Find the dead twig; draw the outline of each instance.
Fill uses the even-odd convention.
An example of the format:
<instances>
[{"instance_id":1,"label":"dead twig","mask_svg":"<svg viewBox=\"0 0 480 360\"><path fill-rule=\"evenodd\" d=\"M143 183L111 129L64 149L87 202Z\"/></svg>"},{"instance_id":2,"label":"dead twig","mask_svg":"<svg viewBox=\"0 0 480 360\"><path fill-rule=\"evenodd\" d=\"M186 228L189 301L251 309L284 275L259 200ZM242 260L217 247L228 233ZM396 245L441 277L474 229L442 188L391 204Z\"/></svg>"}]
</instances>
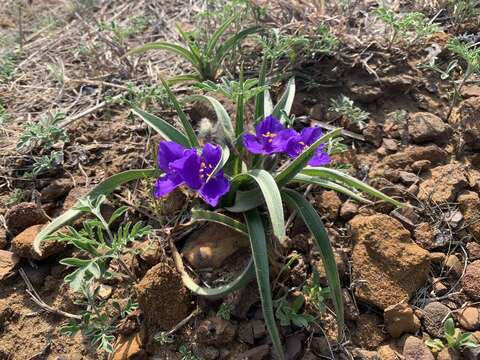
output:
<instances>
[{"instance_id":1,"label":"dead twig","mask_svg":"<svg viewBox=\"0 0 480 360\"><path fill-rule=\"evenodd\" d=\"M63 316L69 318L80 320L82 316L69 313L52 307L45 303L40 297L31 283L23 268L19 268L19 272L27 287L26 291L30 296L35 303L48 312Z\"/></svg>"}]
</instances>

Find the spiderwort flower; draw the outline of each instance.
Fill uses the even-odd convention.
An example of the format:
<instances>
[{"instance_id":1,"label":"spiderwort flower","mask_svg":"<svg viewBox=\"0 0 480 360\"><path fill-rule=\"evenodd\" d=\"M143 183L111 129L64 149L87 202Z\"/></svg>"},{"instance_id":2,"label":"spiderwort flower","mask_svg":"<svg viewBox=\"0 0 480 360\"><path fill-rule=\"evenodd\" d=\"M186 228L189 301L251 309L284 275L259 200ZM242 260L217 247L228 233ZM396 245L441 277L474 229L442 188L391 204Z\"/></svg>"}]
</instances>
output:
<instances>
[{"instance_id":1,"label":"spiderwort flower","mask_svg":"<svg viewBox=\"0 0 480 360\"><path fill-rule=\"evenodd\" d=\"M301 133L297 133L289 138L285 147L285 151L291 158L295 158L298 156L323 135L323 133L320 127L309 127L302 129ZM315 153L308 163L308 165L315 166L320 166L329 164L331 161L331 159L327 152L324 149L324 144L322 144L317 148Z\"/></svg>"},{"instance_id":2,"label":"spiderwort flower","mask_svg":"<svg viewBox=\"0 0 480 360\"><path fill-rule=\"evenodd\" d=\"M183 178L179 175L173 167L173 163L183 157L186 150L183 146L171 141L162 141L159 146L157 161L159 167L165 174L157 180L154 186L154 196L158 198L166 195L182 184L184 182Z\"/></svg>"},{"instance_id":3,"label":"spiderwort flower","mask_svg":"<svg viewBox=\"0 0 480 360\"><path fill-rule=\"evenodd\" d=\"M274 116L270 115L260 122L256 127L256 134L245 134L243 138L244 145L250 153L268 155L275 153L283 152L288 139L296 133L293 129L286 129Z\"/></svg>"},{"instance_id":4,"label":"spiderwort flower","mask_svg":"<svg viewBox=\"0 0 480 360\"><path fill-rule=\"evenodd\" d=\"M154 195L157 197L163 196L167 194L177 187L184 184L197 191L202 199L211 206L216 206L222 196L229 191L230 185L222 170L212 176L213 171L221 159L221 147L208 143L205 145L200 156L195 149L186 149L176 143L168 142L161 142L159 150L159 167L166 173L155 183Z\"/></svg>"}]
</instances>

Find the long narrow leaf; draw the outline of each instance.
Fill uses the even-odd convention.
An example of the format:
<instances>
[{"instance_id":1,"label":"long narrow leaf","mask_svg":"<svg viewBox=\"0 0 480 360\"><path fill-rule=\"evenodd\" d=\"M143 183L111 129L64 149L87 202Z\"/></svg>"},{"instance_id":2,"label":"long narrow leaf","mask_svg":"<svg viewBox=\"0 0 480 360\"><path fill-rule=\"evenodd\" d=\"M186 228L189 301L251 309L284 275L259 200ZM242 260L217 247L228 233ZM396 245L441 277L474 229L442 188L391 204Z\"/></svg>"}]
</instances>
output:
<instances>
[{"instance_id":1,"label":"long narrow leaf","mask_svg":"<svg viewBox=\"0 0 480 360\"><path fill-rule=\"evenodd\" d=\"M400 202L396 200L376 189L353 177L349 175L334 169L329 168L317 167L307 167L300 172L303 174L330 180L345 184L360 191L370 195L371 196L385 201L394 205L398 207L402 207L405 205Z\"/></svg>"},{"instance_id":2,"label":"long narrow leaf","mask_svg":"<svg viewBox=\"0 0 480 360\"><path fill-rule=\"evenodd\" d=\"M195 56L187 49L179 45L166 42L151 42L153 43L148 43L144 45L133 49L126 54L129 55L143 53L150 50L165 50L176 54L181 56L192 64L195 68L199 68L200 64Z\"/></svg>"},{"instance_id":3,"label":"long narrow leaf","mask_svg":"<svg viewBox=\"0 0 480 360\"><path fill-rule=\"evenodd\" d=\"M350 197L355 200L361 203L368 204L372 204L371 201L362 197L357 193L346 187L335 182L320 178L316 177L310 176L300 173L295 176L291 181L297 181L303 183L320 186L324 188L336 191Z\"/></svg>"},{"instance_id":4,"label":"long narrow leaf","mask_svg":"<svg viewBox=\"0 0 480 360\"><path fill-rule=\"evenodd\" d=\"M192 126L187 116L182 109L178 101L165 80L161 78L161 81L165 88L169 97L173 104L179 117L188 139L191 147L199 147L199 143Z\"/></svg>"},{"instance_id":5,"label":"long narrow leaf","mask_svg":"<svg viewBox=\"0 0 480 360\"><path fill-rule=\"evenodd\" d=\"M300 194L292 190L284 189L282 192L284 198L293 208L297 209L305 224L309 229L313 237L315 244L320 252L333 301L337 318L338 334L338 338L342 339L344 328L344 316L343 299L338 271L333 250L325 228L319 216L311 204Z\"/></svg>"},{"instance_id":6,"label":"long narrow leaf","mask_svg":"<svg viewBox=\"0 0 480 360\"><path fill-rule=\"evenodd\" d=\"M185 269L181 256L172 241L171 243L172 255L176 266L181 275L182 281L186 287L196 295L212 298L222 297L234 291L245 287L255 276L254 264L253 259L250 259L248 263L244 269L234 280L227 284L213 288L203 287L197 284L193 278L189 275Z\"/></svg>"},{"instance_id":7,"label":"long narrow leaf","mask_svg":"<svg viewBox=\"0 0 480 360\"><path fill-rule=\"evenodd\" d=\"M256 95L255 104L255 122L256 120L264 118L264 94L266 90ZM259 73L258 84L259 88L260 87L265 85L266 74L267 70L267 59L266 55L264 55ZM238 137L241 134L237 134Z\"/></svg>"},{"instance_id":8,"label":"long narrow leaf","mask_svg":"<svg viewBox=\"0 0 480 360\"><path fill-rule=\"evenodd\" d=\"M146 112L137 108L133 108L132 112L139 117L150 126L166 140L173 141L186 147L189 147L190 145L189 141L184 134L183 134L174 127L164 120L152 114Z\"/></svg>"},{"instance_id":9,"label":"long narrow leaf","mask_svg":"<svg viewBox=\"0 0 480 360\"><path fill-rule=\"evenodd\" d=\"M277 326L275 322L273 307L272 295L270 287L269 270L267 246L263 224L260 216L257 210L250 210L244 214L248 229L254 265L261 301L262 309L265 322L274 348L280 360L284 360L283 348Z\"/></svg>"},{"instance_id":10,"label":"long narrow leaf","mask_svg":"<svg viewBox=\"0 0 480 360\"><path fill-rule=\"evenodd\" d=\"M285 113L289 116L292 107L295 94L295 79L292 77L288 82L285 90L280 99L275 106L273 110L272 115L281 120L285 122L282 115Z\"/></svg>"},{"instance_id":11,"label":"long narrow leaf","mask_svg":"<svg viewBox=\"0 0 480 360\"><path fill-rule=\"evenodd\" d=\"M279 188L284 186L291 180L306 166L308 162L314 154L316 150L321 144L326 142L330 139L335 137L341 134L341 129L339 128L331 131L320 138L310 146L300 155L294 160L280 173L275 177L277 183Z\"/></svg>"},{"instance_id":12,"label":"long narrow leaf","mask_svg":"<svg viewBox=\"0 0 480 360\"><path fill-rule=\"evenodd\" d=\"M198 221L212 221L229 227L234 230L239 232L247 236L248 236L248 230L246 226L242 223L226 215L216 212L206 210L196 209L192 209L192 219Z\"/></svg>"},{"instance_id":13,"label":"long narrow leaf","mask_svg":"<svg viewBox=\"0 0 480 360\"><path fill-rule=\"evenodd\" d=\"M273 104L270 93L267 89L264 94L264 118L268 116L273 114ZM263 119L257 119L257 121L261 120Z\"/></svg>"},{"instance_id":14,"label":"long narrow leaf","mask_svg":"<svg viewBox=\"0 0 480 360\"><path fill-rule=\"evenodd\" d=\"M243 271L233 281L228 284L213 288L199 286L190 276L185 269L182 258L172 240L170 243L173 257L175 264L181 275L184 285L190 290L197 295L213 298L222 297L232 292L245 286L255 277L254 264L253 259L251 258ZM244 224L225 215L210 211L197 209L192 211L192 219L200 221L213 221L229 227L234 230L244 235L248 235L248 229Z\"/></svg>"},{"instance_id":15,"label":"long narrow leaf","mask_svg":"<svg viewBox=\"0 0 480 360\"><path fill-rule=\"evenodd\" d=\"M228 19L213 33L207 44L206 58L210 58L212 56L215 49L220 38L225 32L236 18L238 16L234 16L229 19Z\"/></svg>"},{"instance_id":16,"label":"long narrow leaf","mask_svg":"<svg viewBox=\"0 0 480 360\"><path fill-rule=\"evenodd\" d=\"M196 60L196 62L198 65L197 69L201 74L201 69L203 68L204 64L204 59L203 59L201 51L197 45L181 27L179 23L177 23L176 26L177 31L180 35L189 48L192 55Z\"/></svg>"},{"instance_id":17,"label":"long narrow leaf","mask_svg":"<svg viewBox=\"0 0 480 360\"><path fill-rule=\"evenodd\" d=\"M155 169L141 169L137 170L130 170L111 176L93 188L85 197L91 199L92 201L101 195L108 195L120 186L128 182L144 178L154 177L159 175L159 170ZM77 210L71 209L56 218L39 232L34 240L33 246L36 252L41 253L41 243L51 234L66 224L81 216L84 212ZM79 205L79 201L72 207L74 208Z\"/></svg>"},{"instance_id":18,"label":"long narrow leaf","mask_svg":"<svg viewBox=\"0 0 480 360\"><path fill-rule=\"evenodd\" d=\"M246 37L257 32L263 28L259 26L255 26L243 30L237 33L225 41L222 46L218 47L215 53L214 58L212 62L217 68L221 64L226 55L230 52L230 50Z\"/></svg>"},{"instance_id":19,"label":"long narrow leaf","mask_svg":"<svg viewBox=\"0 0 480 360\"><path fill-rule=\"evenodd\" d=\"M250 176L257 182L263 195L271 220L273 233L282 244L283 244L286 238L284 217L282 200L280 192L274 179L270 173L264 170L252 170L247 174Z\"/></svg>"}]
</instances>

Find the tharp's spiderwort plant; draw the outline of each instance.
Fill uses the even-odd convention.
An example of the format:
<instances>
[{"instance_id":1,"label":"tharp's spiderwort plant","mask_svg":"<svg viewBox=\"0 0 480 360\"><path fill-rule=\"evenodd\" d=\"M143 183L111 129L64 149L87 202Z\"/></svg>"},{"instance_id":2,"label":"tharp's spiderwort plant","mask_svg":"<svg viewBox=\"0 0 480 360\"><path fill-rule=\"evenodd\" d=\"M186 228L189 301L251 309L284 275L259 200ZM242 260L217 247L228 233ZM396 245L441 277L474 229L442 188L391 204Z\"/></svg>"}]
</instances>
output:
<instances>
[{"instance_id":1,"label":"tharp's spiderwort plant","mask_svg":"<svg viewBox=\"0 0 480 360\"><path fill-rule=\"evenodd\" d=\"M164 84L182 125L182 132L164 120L137 108L131 110L162 136L165 141L160 143L158 155L158 169L129 170L113 176L96 186L86 197L91 199L110 193L124 183L141 178L157 177L152 194L157 197L163 197L177 187L184 186L196 192L202 201L196 202L191 211L192 219L198 221L213 221L229 227L249 237L251 248L251 256L244 270L230 283L214 288L201 286L189 275L173 242L171 244L173 257L185 286L197 295L209 297L221 297L246 285L255 277L258 285L265 322L272 340L272 345L279 358L284 359L282 344L275 320L270 286L267 238L285 245L286 233L284 214L284 203L299 214L311 232L325 267L332 301L337 318L339 336L343 334L344 320L341 287L332 247L320 216L307 199L295 189L296 184L310 184L332 189L363 203L372 203L362 196L361 192L401 207L400 203L345 173L323 166L331 162L325 145L340 133L340 128L325 134L317 127L309 127L298 132L291 128L289 116L295 91L295 84L292 78L288 83L285 91L274 107L267 90L256 94L255 117L249 120L254 131L246 131L247 121L244 117L245 98L240 92L236 101L237 114L234 125L224 107L214 98L203 95L195 96L196 100L206 101L214 108L222 136L217 144L208 143L202 144L196 135L191 123L168 86ZM35 240L35 249L40 252L40 243L50 234L82 214L74 209L66 212L43 229ZM265 61L258 82L258 86L265 86ZM244 222L234 219L229 213L243 213ZM243 88L242 79L239 88Z\"/></svg>"}]
</instances>

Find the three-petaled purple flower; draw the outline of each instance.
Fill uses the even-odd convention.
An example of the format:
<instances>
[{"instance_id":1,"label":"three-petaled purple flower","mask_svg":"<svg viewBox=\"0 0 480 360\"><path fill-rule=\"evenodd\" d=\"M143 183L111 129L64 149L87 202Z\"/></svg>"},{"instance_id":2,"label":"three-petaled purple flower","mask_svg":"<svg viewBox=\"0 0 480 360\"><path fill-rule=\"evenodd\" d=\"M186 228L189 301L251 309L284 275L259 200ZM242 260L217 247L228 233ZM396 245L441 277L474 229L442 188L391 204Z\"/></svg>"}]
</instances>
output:
<instances>
[{"instance_id":1,"label":"three-petaled purple flower","mask_svg":"<svg viewBox=\"0 0 480 360\"><path fill-rule=\"evenodd\" d=\"M300 133L296 133L294 136L290 137L285 147L285 151L291 158L295 158L298 156L323 135L323 133L320 127L309 127L302 129ZM315 166L321 166L329 164L331 161L331 159L327 152L324 149L325 145L321 144L316 150L314 154L308 163L308 165Z\"/></svg>"},{"instance_id":2,"label":"three-petaled purple flower","mask_svg":"<svg viewBox=\"0 0 480 360\"><path fill-rule=\"evenodd\" d=\"M218 205L220 198L228 192L230 188L230 184L228 180L224 175L223 170L218 171L215 175L211 175L220 161L222 152L220 147L209 143L205 144L201 155L198 155L196 149L186 148L174 142L168 141L162 141L160 145L158 153L158 163L159 167L165 174L156 181L154 188L154 197L162 197L169 193L179 186L184 184L197 191L202 199L208 204L212 206Z\"/></svg>"},{"instance_id":3,"label":"three-petaled purple flower","mask_svg":"<svg viewBox=\"0 0 480 360\"><path fill-rule=\"evenodd\" d=\"M243 137L244 145L251 153L269 155L276 153L286 153L292 158L296 158L311 145L321 137L323 133L320 127L311 127L305 128L299 133L293 129L286 128L274 117L270 115L259 123L256 127L256 134L245 134ZM322 144L318 148L308 164L312 166L320 166L329 164L332 160L324 149L326 147Z\"/></svg>"},{"instance_id":4,"label":"three-petaled purple flower","mask_svg":"<svg viewBox=\"0 0 480 360\"><path fill-rule=\"evenodd\" d=\"M270 115L260 122L256 127L256 134L246 134L243 136L244 146L252 153L257 154L270 155L274 153L279 153L284 151L288 139L296 133L293 129L287 129L274 117Z\"/></svg>"}]
</instances>

